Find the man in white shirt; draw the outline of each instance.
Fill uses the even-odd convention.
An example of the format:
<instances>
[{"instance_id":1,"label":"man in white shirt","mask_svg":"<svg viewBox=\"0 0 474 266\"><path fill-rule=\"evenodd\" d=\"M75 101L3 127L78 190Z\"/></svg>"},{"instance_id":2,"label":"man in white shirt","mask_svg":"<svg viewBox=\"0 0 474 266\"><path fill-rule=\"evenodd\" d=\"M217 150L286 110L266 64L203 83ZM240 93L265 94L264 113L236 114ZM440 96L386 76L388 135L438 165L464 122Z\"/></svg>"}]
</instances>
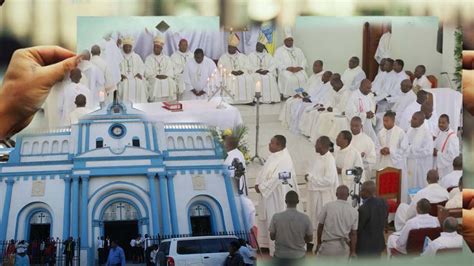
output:
<instances>
[{"instance_id":1,"label":"man in white shirt","mask_svg":"<svg viewBox=\"0 0 474 266\"><path fill-rule=\"evenodd\" d=\"M434 256L439 250L448 249L460 249L462 252L463 242L463 236L457 233L458 227L458 222L456 218L452 217L447 217L443 223L443 231L439 237L429 243L428 245L421 255L422 256Z\"/></svg>"},{"instance_id":2,"label":"man in white shirt","mask_svg":"<svg viewBox=\"0 0 474 266\"><path fill-rule=\"evenodd\" d=\"M423 228L435 228L440 227L439 221L437 217L434 217L429 214L431 207L430 202L425 198L419 200L416 204L416 209L417 215L413 218L407 221L401 230L391 234L388 238L387 243L387 251L388 257L391 257L392 251L391 249L394 248L399 252L405 254L407 253L406 249L408 238L409 233L411 230Z\"/></svg>"},{"instance_id":3,"label":"man in white shirt","mask_svg":"<svg viewBox=\"0 0 474 266\"><path fill-rule=\"evenodd\" d=\"M377 74L372 83L372 90L375 96L376 96L376 99L377 103L380 99L377 97L379 94L383 94L384 86L387 73L388 74L385 69L386 61L387 63L387 58L383 58L380 63L379 66L379 70Z\"/></svg>"},{"instance_id":4,"label":"man in white shirt","mask_svg":"<svg viewBox=\"0 0 474 266\"><path fill-rule=\"evenodd\" d=\"M390 107L386 98L391 94L388 90L393 82L393 80L397 78L396 76L396 72L393 70L394 60L390 58L385 58L384 64L383 71L380 70L378 76L382 73L382 76L374 79L373 86L375 97L377 104L380 104L386 109Z\"/></svg>"},{"instance_id":5,"label":"man in white shirt","mask_svg":"<svg viewBox=\"0 0 474 266\"><path fill-rule=\"evenodd\" d=\"M439 128L439 132L435 140L434 145L434 168L438 170L440 176L445 177L449 173L453 171L453 162L455 158L459 155L460 149L459 144L459 140L456 134L449 126L449 116L443 113L439 118L438 126Z\"/></svg>"},{"instance_id":6,"label":"man in white shirt","mask_svg":"<svg viewBox=\"0 0 474 266\"><path fill-rule=\"evenodd\" d=\"M99 107L100 101L100 92L104 91L105 83L105 76L103 71L93 63L91 61L91 54L88 50L84 50L81 54L83 60L78 64L78 68L80 69L83 74L83 79L87 78L87 84L84 85L89 88L91 96L89 105L93 107Z\"/></svg>"},{"instance_id":7,"label":"man in white shirt","mask_svg":"<svg viewBox=\"0 0 474 266\"><path fill-rule=\"evenodd\" d=\"M290 29L285 29L285 34L284 45L278 48L275 52L275 60L278 65L278 83L281 94L285 97L289 97L295 94L295 90L301 88L305 85L308 78L305 70L307 63L307 61L301 49L293 45L293 37Z\"/></svg>"},{"instance_id":8,"label":"man in white shirt","mask_svg":"<svg viewBox=\"0 0 474 266\"><path fill-rule=\"evenodd\" d=\"M428 185L422 189L417 192L413 197L410 205L404 204L406 203L401 203L398 208L395 215L395 227L397 231L401 229L406 222L408 220L415 216L416 212L415 206L418 201L423 198L428 200L431 204L436 203L447 201L449 198L449 194L446 189L438 184L439 176L436 170L429 170L426 178Z\"/></svg>"},{"instance_id":9,"label":"man in white shirt","mask_svg":"<svg viewBox=\"0 0 474 266\"><path fill-rule=\"evenodd\" d=\"M387 97L387 101L392 104L396 103L401 93L401 88L400 90L401 82L404 80L409 79L409 77L405 72L403 68L404 68L404 61L400 59L396 59L393 65L393 68L394 74L392 74L390 79L389 79L385 85L386 86L385 91L390 95Z\"/></svg>"},{"instance_id":10,"label":"man in white shirt","mask_svg":"<svg viewBox=\"0 0 474 266\"><path fill-rule=\"evenodd\" d=\"M421 111L425 114L425 121L424 125L432 135L433 139L434 140L439 133L438 123L439 123L437 116L438 115L434 112L433 105L433 104L428 101L421 105L420 110Z\"/></svg>"},{"instance_id":11,"label":"man in white shirt","mask_svg":"<svg viewBox=\"0 0 474 266\"><path fill-rule=\"evenodd\" d=\"M69 114L69 125L76 124L77 124L79 119L83 116L88 113L90 113L90 109L86 108L86 104L87 100L85 95L81 94L80 94L76 96L75 101L76 109Z\"/></svg>"},{"instance_id":12,"label":"man in white shirt","mask_svg":"<svg viewBox=\"0 0 474 266\"><path fill-rule=\"evenodd\" d=\"M179 94L182 95L185 90L184 74L184 70L187 62L191 60L192 60L193 55L188 49L188 41L184 38L179 41L178 46L178 50L177 50L172 54L170 58L171 60L174 64L174 78L176 82L178 90L179 90Z\"/></svg>"},{"instance_id":13,"label":"man in white shirt","mask_svg":"<svg viewBox=\"0 0 474 266\"><path fill-rule=\"evenodd\" d=\"M324 205L329 202L336 200L335 193L339 184L335 160L333 156L329 150L331 143L327 136L321 136L316 142L315 148L316 154L316 158L315 158L310 171L305 175L305 179L307 182L307 213L313 225L313 229L316 231L319 220L319 214ZM317 233L312 235L316 237Z\"/></svg>"},{"instance_id":14,"label":"man in white shirt","mask_svg":"<svg viewBox=\"0 0 474 266\"><path fill-rule=\"evenodd\" d=\"M339 178L339 183L345 185L351 189L355 188L354 177L353 175L347 175L345 170L353 169L356 167L364 168L360 152L354 148L351 144L352 138L352 134L348 131L341 131L338 135L336 139L336 143L337 147L335 148L334 155L336 163L337 171ZM364 183L366 174L363 172L361 176L362 177L360 182Z\"/></svg>"},{"instance_id":15,"label":"man in white shirt","mask_svg":"<svg viewBox=\"0 0 474 266\"><path fill-rule=\"evenodd\" d=\"M360 84L360 88L352 93L346 104L345 115L348 119L347 123L349 123L354 116L357 116L361 118L365 134L366 133L375 143L377 138L373 126L375 123L375 101L373 96L371 93L371 81L365 78Z\"/></svg>"},{"instance_id":16,"label":"man in white shirt","mask_svg":"<svg viewBox=\"0 0 474 266\"><path fill-rule=\"evenodd\" d=\"M463 170L462 155L459 155L453 160L452 165L453 170L447 174L443 176L440 174L441 178L440 183L440 185L447 189L451 187L455 187L457 186L459 181L463 174Z\"/></svg>"},{"instance_id":17,"label":"man in white shirt","mask_svg":"<svg viewBox=\"0 0 474 266\"><path fill-rule=\"evenodd\" d=\"M246 165L244 156L240 150L238 149L239 141L236 137L232 136L226 136L224 141L224 145L227 153L227 157L223 163L229 167L231 167L235 159L243 165L244 169L246 168ZM244 176L240 177L241 178L237 177L239 181L239 187L238 185L239 190L239 194L243 194L248 195L247 181L244 174ZM234 173L230 174L235 178Z\"/></svg>"},{"instance_id":18,"label":"man in white shirt","mask_svg":"<svg viewBox=\"0 0 474 266\"><path fill-rule=\"evenodd\" d=\"M354 56L350 58L348 63L348 67L344 72L341 77L342 82L352 91L354 91L358 90L361 84L362 80L366 79L366 75L362 68L361 68L359 64L360 62L359 58L355 56Z\"/></svg>"},{"instance_id":19,"label":"man in white shirt","mask_svg":"<svg viewBox=\"0 0 474 266\"><path fill-rule=\"evenodd\" d=\"M397 113L396 124L406 132L407 132L410 127L411 120L414 113L421 110L421 105L425 103L427 101L428 97L428 92L427 92L423 90L419 90L416 96L416 101L412 102L411 104L407 105L401 114Z\"/></svg>"},{"instance_id":20,"label":"man in white shirt","mask_svg":"<svg viewBox=\"0 0 474 266\"><path fill-rule=\"evenodd\" d=\"M350 123L350 127L352 135L352 140L351 142L353 147L360 152L363 161L364 167L365 176L370 179L372 176L372 170L376 162L376 152L375 145L371 138L369 137L363 132L362 121L359 117L355 116L357 117L353 117Z\"/></svg>"},{"instance_id":21,"label":"man in white shirt","mask_svg":"<svg viewBox=\"0 0 474 266\"><path fill-rule=\"evenodd\" d=\"M445 208L451 209L452 208L462 208L463 202L462 190L463 186L463 183L462 178L463 180L462 176L459 180L458 187L453 187L449 194L450 199L447 202L445 206Z\"/></svg>"},{"instance_id":22,"label":"man in white shirt","mask_svg":"<svg viewBox=\"0 0 474 266\"><path fill-rule=\"evenodd\" d=\"M415 78L413 82L413 86L415 91L418 91L422 89L430 89L432 88L432 84L431 83L425 75L426 69L427 68L423 65L418 65L415 69L414 74Z\"/></svg>"},{"instance_id":23,"label":"man in white shirt","mask_svg":"<svg viewBox=\"0 0 474 266\"><path fill-rule=\"evenodd\" d=\"M61 120L63 125L68 125L70 115L72 111L76 109L75 102L77 95L81 94L85 96L86 100L86 107L90 108L89 98L91 98L89 89L85 86L80 83L82 76L81 71L77 68L70 71L70 78L71 82L66 85L65 86L59 98L59 102L58 106L59 108L59 112L61 115Z\"/></svg>"},{"instance_id":24,"label":"man in white shirt","mask_svg":"<svg viewBox=\"0 0 474 266\"><path fill-rule=\"evenodd\" d=\"M104 76L105 83L104 86L104 94L105 92L104 98L104 100L106 95L109 102L112 98L113 92L117 89L116 85L117 85L114 81L112 76L111 69L112 69L107 63L101 56L101 50L100 46L94 44L91 48L91 56L92 54L90 61L94 64L101 70Z\"/></svg>"},{"instance_id":25,"label":"man in white shirt","mask_svg":"<svg viewBox=\"0 0 474 266\"><path fill-rule=\"evenodd\" d=\"M215 63L209 58L204 55L204 51L199 48L194 51L194 58L188 61L185 67L184 72L184 80L186 88L183 95L184 100L188 100L207 99L209 93L212 88L210 88L209 79L216 70L217 69Z\"/></svg>"},{"instance_id":26,"label":"man in white shirt","mask_svg":"<svg viewBox=\"0 0 474 266\"><path fill-rule=\"evenodd\" d=\"M433 163L432 155L434 146L432 135L424 125L424 113L420 111L413 114L410 128L407 133L408 146L407 153L407 164L408 184L408 188L422 188L427 185L425 177L427 172L432 169Z\"/></svg>"}]
</instances>

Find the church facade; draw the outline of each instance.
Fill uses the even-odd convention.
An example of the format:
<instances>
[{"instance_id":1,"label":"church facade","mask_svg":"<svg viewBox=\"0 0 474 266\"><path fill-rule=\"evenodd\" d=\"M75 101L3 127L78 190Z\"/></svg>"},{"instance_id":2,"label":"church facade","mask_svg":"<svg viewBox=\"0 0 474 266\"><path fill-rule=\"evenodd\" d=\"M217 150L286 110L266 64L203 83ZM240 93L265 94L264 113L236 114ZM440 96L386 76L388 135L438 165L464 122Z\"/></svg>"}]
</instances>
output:
<instances>
[{"instance_id":1,"label":"church facade","mask_svg":"<svg viewBox=\"0 0 474 266\"><path fill-rule=\"evenodd\" d=\"M0 209L1 217L0 240L13 239L37 240L52 237L81 239L81 262L92 263L97 257L97 238L103 236L128 241L137 234L161 235L176 234L202 234L226 231L243 230L245 226L236 183L229 175L227 169L223 164L222 148L206 125L195 123L178 123L168 124L147 120L146 114L128 105L115 103L84 116L78 123L69 128L25 134L17 138L16 147L10 152L8 161L0 164Z\"/></svg>"}]
</instances>

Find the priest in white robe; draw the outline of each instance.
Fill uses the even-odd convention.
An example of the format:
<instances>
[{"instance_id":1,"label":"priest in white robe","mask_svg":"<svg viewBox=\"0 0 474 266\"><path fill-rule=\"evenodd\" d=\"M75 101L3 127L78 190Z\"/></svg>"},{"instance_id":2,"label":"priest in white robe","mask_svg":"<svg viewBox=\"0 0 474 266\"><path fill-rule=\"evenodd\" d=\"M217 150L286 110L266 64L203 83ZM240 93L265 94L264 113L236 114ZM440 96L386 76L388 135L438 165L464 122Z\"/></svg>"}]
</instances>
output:
<instances>
[{"instance_id":1,"label":"priest in white robe","mask_svg":"<svg viewBox=\"0 0 474 266\"><path fill-rule=\"evenodd\" d=\"M374 58L379 64L385 58L390 58L391 54L391 31L386 31L381 37L374 56Z\"/></svg>"},{"instance_id":2,"label":"priest in white robe","mask_svg":"<svg viewBox=\"0 0 474 266\"><path fill-rule=\"evenodd\" d=\"M433 139L435 139L439 132L438 121L436 113L434 111L432 103L428 101L421 105L420 110L420 111L424 112L425 116L425 125L432 135Z\"/></svg>"},{"instance_id":3,"label":"priest in white robe","mask_svg":"<svg viewBox=\"0 0 474 266\"><path fill-rule=\"evenodd\" d=\"M352 138L352 134L348 131L345 130L340 132L336 139L336 143L337 147L335 148L334 155L336 163L337 171L339 178L339 183L347 186L351 190L355 188L357 192L357 190L353 175L347 175L346 170L354 169L356 167L364 168L363 162L361 157L361 153L357 150L351 144ZM363 183L366 179L366 174L364 171L361 176L360 182Z\"/></svg>"},{"instance_id":4,"label":"priest in white robe","mask_svg":"<svg viewBox=\"0 0 474 266\"><path fill-rule=\"evenodd\" d=\"M259 80L262 87L262 94L261 103L273 103L280 102L281 98L276 80L276 64L272 56L266 50L265 45L267 42L266 38L262 33L256 45L256 51L251 53L248 57L249 61L249 69L251 74L254 79L255 83Z\"/></svg>"},{"instance_id":5,"label":"priest in white robe","mask_svg":"<svg viewBox=\"0 0 474 266\"><path fill-rule=\"evenodd\" d=\"M224 53L220 58L218 62L219 67L224 67L225 83L233 95L232 103L237 104L247 104L253 102L255 94L255 84L253 79L249 72L249 64L247 56L245 54L238 52L237 48L240 42L238 35L232 32L229 36L227 53Z\"/></svg>"},{"instance_id":6,"label":"priest in white robe","mask_svg":"<svg viewBox=\"0 0 474 266\"><path fill-rule=\"evenodd\" d=\"M78 66L84 76L87 77L88 83L86 86L89 87L91 98L87 100L91 102L88 104L94 108L98 108L100 104L100 92L103 92L105 88L105 75L103 71L93 63L91 61L91 56L90 51L86 50L81 53L82 59Z\"/></svg>"},{"instance_id":7,"label":"priest in white robe","mask_svg":"<svg viewBox=\"0 0 474 266\"><path fill-rule=\"evenodd\" d=\"M285 34L284 45L278 48L275 52L275 59L278 65L278 84L280 92L285 98L294 95L296 90L303 87L305 85L308 78L305 70L307 63L306 57L305 56L300 48L294 46L294 40L290 29L286 29Z\"/></svg>"},{"instance_id":8,"label":"priest in white robe","mask_svg":"<svg viewBox=\"0 0 474 266\"><path fill-rule=\"evenodd\" d=\"M102 51L101 56L106 62L110 72L110 79L106 84L113 84L113 85L108 92L108 100L111 102L113 99L113 91L117 90L117 85L121 80L121 70L120 65L124 58L120 47L121 43L121 39L119 37L117 33L113 33L111 36L104 38L104 41L100 45Z\"/></svg>"},{"instance_id":9,"label":"priest in white robe","mask_svg":"<svg viewBox=\"0 0 474 266\"><path fill-rule=\"evenodd\" d=\"M413 82L413 86L415 91L418 91L422 89L430 89L432 88L432 84L431 83L425 75L426 71L426 67L423 65L418 65L415 69L414 74L415 78Z\"/></svg>"},{"instance_id":10,"label":"priest in white robe","mask_svg":"<svg viewBox=\"0 0 474 266\"><path fill-rule=\"evenodd\" d=\"M314 230L316 231L319 219L319 214L325 204L332 201L336 200L336 189L339 185L336 165L334 157L329 150L331 143L328 137L322 135L316 142L315 148L316 154L311 169L305 176L307 183L307 213L313 225ZM315 243L317 232L313 233L314 238L313 243Z\"/></svg>"},{"instance_id":11,"label":"priest in white robe","mask_svg":"<svg viewBox=\"0 0 474 266\"><path fill-rule=\"evenodd\" d=\"M184 80L186 88L183 95L183 99L190 100L207 99L210 92L210 86L209 81L214 72L216 74L216 66L214 61L204 55L204 51L199 48L194 51L194 58L188 61L185 67L184 72Z\"/></svg>"},{"instance_id":12,"label":"priest in white robe","mask_svg":"<svg viewBox=\"0 0 474 266\"><path fill-rule=\"evenodd\" d=\"M387 98L386 98L388 102L392 105L396 103L401 94L401 84L403 80L410 79L408 75L405 73L404 68L404 61L400 59L396 59L393 64L393 70L392 74L388 76L385 86L385 90L388 94Z\"/></svg>"},{"instance_id":13,"label":"priest in white robe","mask_svg":"<svg viewBox=\"0 0 474 266\"><path fill-rule=\"evenodd\" d=\"M407 132L410 127L411 121L411 119L414 113L421 110L421 105L426 102L428 97L428 93L424 90L420 90L417 94L416 97L416 101L413 102L405 107L401 114L397 114L396 120L396 124L406 132Z\"/></svg>"},{"instance_id":14,"label":"priest in white robe","mask_svg":"<svg viewBox=\"0 0 474 266\"><path fill-rule=\"evenodd\" d=\"M359 117L355 116L357 117L353 117L350 123L350 127L352 135L352 147L359 151L364 165L365 176L369 179L373 177L372 170L375 165L376 161L376 151L375 144L369 136L363 132L362 121Z\"/></svg>"},{"instance_id":15,"label":"priest in white robe","mask_svg":"<svg viewBox=\"0 0 474 266\"><path fill-rule=\"evenodd\" d=\"M385 65L387 64L387 58L384 58L380 61L379 66L379 70L372 83L372 91L376 97L376 99L377 103L379 99L378 99L377 95L382 94L383 94L384 86L386 77L388 73L385 69Z\"/></svg>"},{"instance_id":16,"label":"priest in white robe","mask_svg":"<svg viewBox=\"0 0 474 266\"><path fill-rule=\"evenodd\" d=\"M453 161L452 165L453 171L452 171L444 176L441 176L440 185L447 189L449 188L453 188L458 187L457 190L462 189L462 182L463 168L462 155L458 155ZM453 192L454 188L450 193L450 198L454 198L453 197L456 192Z\"/></svg>"},{"instance_id":17,"label":"priest in white robe","mask_svg":"<svg viewBox=\"0 0 474 266\"><path fill-rule=\"evenodd\" d=\"M320 60L316 60L313 64L313 73L304 86L304 90L307 94L310 90L314 94L319 94L322 82L321 78L324 73L322 61L318 62ZM283 105L282 109L280 112L279 119L282 123L285 128L289 128L291 120L291 110L293 110L293 105L298 103L303 97L303 92L295 92L293 96L287 99Z\"/></svg>"},{"instance_id":18,"label":"priest in white robe","mask_svg":"<svg viewBox=\"0 0 474 266\"><path fill-rule=\"evenodd\" d=\"M435 139L433 157L434 155L434 169L437 169L440 176L443 177L453 171L453 162L456 157L459 156L460 148L460 143L458 138L455 132L450 128L449 123L449 115L444 114L439 117L439 132Z\"/></svg>"},{"instance_id":19,"label":"priest in white robe","mask_svg":"<svg viewBox=\"0 0 474 266\"><path fill-rule=\"evenodd\" d=\"M146 58L145 63L145 77L147 82L148 98L148 102L160 102L174 100L176 99L176 83L174 79L174 69L175 65L168 55L163 54L163 50L165 39L160 34L154 38L153 53Z\"/></svg>"},{"instance_id":20,"label":"priest in white robe","mask_svg":"<svg viewBox=\"0 0 474 266\"><path fill-rule=\"evenodd\" d=\"M408 146L407 153L407 164L408 184L408 188L422 188L426 186L426 174L433 166L433 161L432 157L434 146L432 135L427 128L423 125L425 120L424 113L419 111L414 113L412 119L410 128L407 133Z\"/></svg>"},{"instance_id":21,"label":"priest in white robe","mask_svg":"<svg viewBox=\"0 0 474 266\"><path fill-rule=\"evenodd\" d=\"M119 81L114 81L113 77L112 76L112 69L107 63L101 55L101 49L99 45L93 45L91 49L91 57L90 62L96 65L102 72L104 76L104 94L105 92L104 99L106 95L107 96L106 98L110 100L113 98L113 91L116 91L117 87L116 86L118 82Z\"/></svg>"},{"instance_id":22,"label":"priest in white robe","mask_svg":"<svg viewBox=\"0 0 474 266\"><path fill-rule=\"evenodd\" d=\"M58 108L60 109L58 110L61 117L62 125L67 127L69 124L69 116L76 108L76 103L75 105L76 97L80 94L84 95L86 99L86 107L91 108L90 104L87 103L91 97L90 90L85 86L80 83L82 76L81 71L77 68L70 72L70 78L71 82L67 83L64 87L63 91L60 94Z\"/></svg>"},{"instance_id":23,"label":"priest in white robe","mask_svg":"<svg viewBox=\"0 0 474 266\"><path fill-rule=\"evenodd\" d=\"M396 75L395 71L393 69L394 60L390 58L385 58L381 63L380 67L384 66L383 69L379 69L378 73L372 84L372 89L374 93L376 102L376 103L382 107L378 107L379 112L385 113L386 109L389 109L390 105L388 103L386 99L390 93L386 90L388 86L389 88L392 81Z\"/></svg>"},{"instance_id":24,"label":"priest in white robe","mask_svg":"<svg viewBox=\"0 0 474 266\"><path fill-rule=\"evenodd\" d=\"M258 215L258 242L265 246L267 243L270 250L270 255L273 256L275 246L274 241L270 241L268 228L274 214L285 210L286 206L285 201L285 197L286 193L292 190L297 192L299 196L299 192L294 165L292 159L286 146L286 140L284 136L276 135L271 140L269 147L271 153L257 177L255 184L255 189L258 194L258 207L257 211Z\"/></svg>"},{"instance_id":25,"label":"priest in white robe","mask_svg":"<svg viewBox=\"0 0 474 266\"><path fill-rule=\"evenodd\" d=\"M387 167L391 167L401 169L402 176L401 177L401 202L408 202L407 164L406 158L408 147L408 140L405 131L395 125L395 120L396 114L391 111L387 111L383 118L383 129L380 130L378 134L377 159L376 169L382 169Z\"/></svg>"},{"instance_id":26,"label":"priest in white robe","mask_svg":"<svg viewBox=\"0 0 474 266\"><path fill-rule=\"evenodd\" d=\"M123 60L120 64L121 80L119 85L118 94L119 98L123 101L135 103L143 103L147 102L147 91L145 85L145 79L144 74L145 70L145 66L142 60L139 55L132 51L133 43L133 38L125 38L122 43L123 43Z\"/></svg>"},{"instance_id":27,"label":"priest in white robe","mask_svg":"<svg viewBox=\"0 0 474 266\"><path fill-rule=\"evenodd\" d=\"M70 125L77 124L80 118L87 114L93 111L86 107L86 96L82 94L80 94L76 96L75 101L76 108L69 115L69 119L68 124Z\"/></svg>"},{"instance_id":28,"label":"priest in white robe","mask_svg":"<svg viewBox=\"0 0 474 266\"><path fill-rule=\"evenodd\" d=\"M376 134L374 130L374 126L376 121L375 114L375 107L376 107L374 98L371 92L371 83L369 79L364 79L361 83L359 89L353 92L347 102L347 105L345 111L345 115L348 119L347 124L355 116L359 116L362 120L364 131L375 143L376 141Z\"/></svg>"},{"instance_id":29,"label":"priest in white robe","mask_svg":"<svg viewBox=\"0 0 474 266\"><path fill-rule=\"evenodd\" d=\"M188 41L185 39L181 39L178 44L178 49L170 56L171 60L174 64L174 78L177 85L178 92L180 96L182 95L185 90L184 74L184 70L187 62L193 59L193 53L188 50Z\"/></svg>"},{"instance_id":30,"label":"priest in white robe","mask_svg":"<svg viewBox=\"0 0 474 266\"><path fill-rule=\"evenodd\" d=\"M362 68L360 66L360 61L358 57L354 56L349 59L348 68L344 72L341 77L342 81L351 91L355 91L359 89L362 80L366 79L366 75Z\"/></svg>"}]
</instances>

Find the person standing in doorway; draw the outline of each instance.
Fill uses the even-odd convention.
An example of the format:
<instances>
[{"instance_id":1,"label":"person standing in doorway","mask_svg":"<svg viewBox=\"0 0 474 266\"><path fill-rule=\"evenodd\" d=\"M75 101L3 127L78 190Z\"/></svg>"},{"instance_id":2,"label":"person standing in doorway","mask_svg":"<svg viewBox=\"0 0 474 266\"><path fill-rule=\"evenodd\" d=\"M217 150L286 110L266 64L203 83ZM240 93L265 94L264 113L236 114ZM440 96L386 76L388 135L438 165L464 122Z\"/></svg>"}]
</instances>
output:
<instances>
[{"instance_id":1,"label":"person standing in doorway","mask_svg":"<svg viewBox=\"0 0 474 266\"><path fill-rule=\"evenodd\" d=\"M106 264L106 266L125 266L126 260L125 262L125 257L123 249L119 246L118 245L116 240L112 240L111 243L111 248L109 252L108 258Z\"/></svg>"}]
</instances>

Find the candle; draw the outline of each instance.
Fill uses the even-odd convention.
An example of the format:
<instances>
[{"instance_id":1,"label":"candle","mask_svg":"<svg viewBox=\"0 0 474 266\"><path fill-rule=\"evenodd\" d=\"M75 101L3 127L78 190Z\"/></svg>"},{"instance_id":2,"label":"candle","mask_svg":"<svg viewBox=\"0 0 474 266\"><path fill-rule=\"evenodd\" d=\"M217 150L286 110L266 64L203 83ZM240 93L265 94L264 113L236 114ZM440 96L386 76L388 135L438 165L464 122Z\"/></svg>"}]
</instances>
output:
<instances>
[{"instance_id":1,"label":"candle","mask_svg":"<svg viewBox=\"0 0 474 266\"><path fill-rule=\"evenodd\" d=\"M104 91L100 91L99 94L99 98L100 102L104 102L105 100L105 95Z\"/></svg>"},{"instance_id":2,"label":"candle","mask_svg":"<svg viewBox=\"0 0 474 266\"><path fill-rule=\"evenodd\" d=\"M261 93L261 82L259 81L257 81L256 84L255 92L257 93Z\"/></svg>"}]
</instances>

